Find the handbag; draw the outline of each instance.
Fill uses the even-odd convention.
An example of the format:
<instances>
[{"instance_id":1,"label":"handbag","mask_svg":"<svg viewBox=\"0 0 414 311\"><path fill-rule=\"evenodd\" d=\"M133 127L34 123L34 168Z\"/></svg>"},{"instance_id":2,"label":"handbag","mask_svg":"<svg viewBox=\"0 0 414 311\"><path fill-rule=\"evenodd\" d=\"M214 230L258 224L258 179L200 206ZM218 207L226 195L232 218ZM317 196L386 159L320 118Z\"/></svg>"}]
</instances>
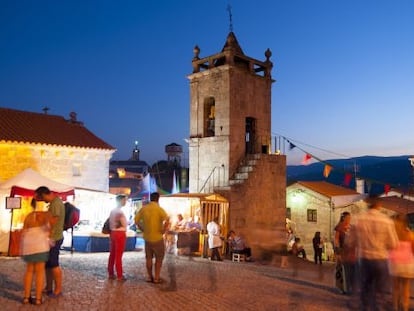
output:
<instances>
[{"instance_id":1,"label":"handbag","mask_svg":"<svg viewBox=\"0 0 414 311\"><path fill-rule=\"evenodd\" d=\"M102 228L102 233L105 234L110 234L111 231L110 226L109 216L104 223L103 227Z\"/></svg>"}]
</instances>

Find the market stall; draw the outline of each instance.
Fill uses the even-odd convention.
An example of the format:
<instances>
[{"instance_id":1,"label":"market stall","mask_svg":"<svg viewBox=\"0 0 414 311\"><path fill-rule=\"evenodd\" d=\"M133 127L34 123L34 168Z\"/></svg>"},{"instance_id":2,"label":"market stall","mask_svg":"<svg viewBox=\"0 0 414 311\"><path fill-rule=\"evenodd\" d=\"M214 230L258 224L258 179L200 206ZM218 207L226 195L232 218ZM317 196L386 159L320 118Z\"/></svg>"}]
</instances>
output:
<instances>
[{"instance_id":1,"label":"market stall","mask_svg":"<svg viewBox=\"0 0 414 311\"><path fill-rule=\"evenodd\" d=\"M198 254L204 257L208 256L207 236L206 225L216 217L218 217L222 235L226 237L228 230L228 210L229 204L226 198L218 194L210 193L211 194L195 193L179 193L175 194L161 196L159 202L160 206L164 208L169 216L173 224L178 215L182 215L185 220L191 220L198 219L200 226L200 230L193 230L186 228L177 230L174 227L169 233L172 237L169 242L171 243L170 249L174 249L177 254Z\"/></svg>"},{"instance_id":2,"label":"market stall","mask_svg":"<svg viewBox=\"0 0 414 311\"><path fill-rule=\"evenodd\" d=\"M45 186L65 200L70 196L74 196L74 187L60 183L50 179L42 175L30 168L28 168L10 179L0 184L0 253L6 253L10 256L18 256L20 247L20 237L25 217L33 210L30 203L36 189L40 186ZM5 198L21 198L18 200L10 200ZM44 209L40 205L39 210ZM8 203L15 202L12 204Z\"/></svg>"}]
</instances>

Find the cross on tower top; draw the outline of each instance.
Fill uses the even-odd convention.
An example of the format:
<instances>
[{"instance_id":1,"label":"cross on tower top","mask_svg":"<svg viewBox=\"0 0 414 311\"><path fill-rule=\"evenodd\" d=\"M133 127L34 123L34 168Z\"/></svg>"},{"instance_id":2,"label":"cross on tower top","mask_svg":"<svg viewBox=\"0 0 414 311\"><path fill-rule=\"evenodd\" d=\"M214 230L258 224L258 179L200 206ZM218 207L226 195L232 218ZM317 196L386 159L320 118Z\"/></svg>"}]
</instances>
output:
<instances>
[{"instance_id":1,"label":"cross on tower top","mask_svg":"<svg viewBox=\"0 0 414 311\"><path fill-rule=\"evenodd\" d=\"M231 5L229 4L228 3L227 10L229 13L229 31L232 32L233 32L233 25L232 16Z\"/></svg>"}]
</instances>

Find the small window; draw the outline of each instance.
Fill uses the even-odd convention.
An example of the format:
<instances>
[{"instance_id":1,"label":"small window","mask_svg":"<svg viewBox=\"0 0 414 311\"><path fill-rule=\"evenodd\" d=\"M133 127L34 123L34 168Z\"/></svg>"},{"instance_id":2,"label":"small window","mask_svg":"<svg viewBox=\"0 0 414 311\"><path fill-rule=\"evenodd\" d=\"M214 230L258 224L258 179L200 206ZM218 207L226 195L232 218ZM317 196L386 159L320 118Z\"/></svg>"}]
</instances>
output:
<instances>
[{"instance_id":1,"label":"small window","mask_svg":"<svg viewBox=\"0 0 414 311\"><path fill-rule=\"evenodd\" d=\"M81 176L81 164L77 163L74 163L72 167L72 170L73 176Z\"/></svg>"},{"instance_id":2,"label":"small window","mask_svg":"<svg viewBox=\"0 0 414 311\"><path fill-rule=\"evenodd\" d=\"M286 212L286 218L291 219L291 208L289 207L287 207Z\"/></svg>"},{"instance_id":3,"label":"small window","mask_svg":"<svg viewBox=\"0 0 414 311\"><path fill-rule=\"evenodd\" d=\"M214 97L210 97L205 100L204 107L205 124L204 127L204 136L207 137L215 136L215 101Z\"/></svg>"},{"instance_id":4,"label":"small window","mask_svg":"<svg viewBox=\"0 0 414 311\"><path fill-rule=\"evenodd\" d=\"M307 212L307 218L308 222L317 222L317 210L315 209L308 209Z\"/></svg>"}]
</instances>

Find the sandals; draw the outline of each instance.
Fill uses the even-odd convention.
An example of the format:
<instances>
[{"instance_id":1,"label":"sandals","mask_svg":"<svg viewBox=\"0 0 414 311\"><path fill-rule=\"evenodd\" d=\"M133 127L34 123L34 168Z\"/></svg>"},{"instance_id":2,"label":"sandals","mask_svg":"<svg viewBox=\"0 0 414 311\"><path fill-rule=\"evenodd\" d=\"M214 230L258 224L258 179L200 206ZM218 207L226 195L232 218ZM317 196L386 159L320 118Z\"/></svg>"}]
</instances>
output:
<instances>
[{"instance_id":1,"label":"sandals","mask_svg":"<svg viewBox=\"0 0 414 311\"><path fill-rule=\"evenodd\" d=\"M151 283L154 281L153 277L149 277L149 275L145 280L146 282Z\"/></svg>"},{"instance_id":2,"label":"sandals","mask_svg":"<svg viewBox=\"0 0 414 311\"><path fill-rule=\"evenodd\" d=\"M154 279L153 282L155 284L159 284L163 283L163 280L161 279Z\"/></svg>"},{"instance_id":3,"label":"sandals","mask_svg":"<svg viewBox=\"0 0 414 311\"><path fill-rule=\"evenodd\" d=\"M35 305L42 305L42 299L34 299L36 300L32 303Z\"/></svg>"},{"instance_id":4,"label":"sandals","mask_svg":"<svg viewBox=\"0 0 414 311\"><path fill-rule=\"evenodd\" d=\"M42 299L35 299L31 297L24 297L22 302L23 304L27 304L42 305Z\"/></svg>"}]
</instances>

